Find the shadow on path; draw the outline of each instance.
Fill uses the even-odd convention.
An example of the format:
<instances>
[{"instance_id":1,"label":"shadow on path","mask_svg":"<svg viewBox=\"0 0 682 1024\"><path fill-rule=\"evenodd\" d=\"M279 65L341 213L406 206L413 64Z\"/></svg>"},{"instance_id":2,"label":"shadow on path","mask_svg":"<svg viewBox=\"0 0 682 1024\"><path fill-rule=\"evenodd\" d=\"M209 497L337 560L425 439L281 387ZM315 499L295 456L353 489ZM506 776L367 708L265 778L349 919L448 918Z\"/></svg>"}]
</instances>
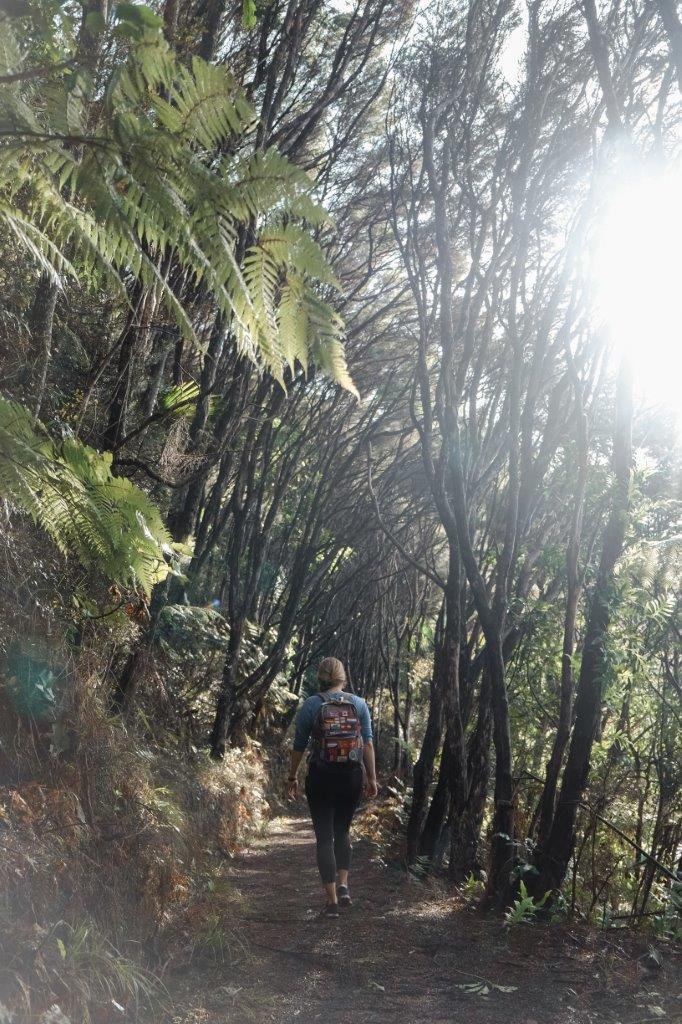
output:
<instances>
[{"instance_id":1,"label":"shadow on path","mask_svg":"<svg viewBox=\"0 0 682 1024\"><path fill-rule=\"evenodd\" d=\"M500 919L471 910L434 884L420 885L398 871L372 865L368 846L356 842L351 889L355 904L337 921L317 918L323 901L315 867L314 838L308 819L290 818L275 820L268 833L234 862L230 878L244 898L242 911L229 923L239 937L242 951L226 967L194 970L183 984L185 995L169 1020L179 1024L413 1024L633 1024L682 1020L679 963L666 956L664 970L650 975L637 956L648 948L645 940L624 948L614 936L578 926L533 924L505 930Z\"/></svg>"}]
</instances>

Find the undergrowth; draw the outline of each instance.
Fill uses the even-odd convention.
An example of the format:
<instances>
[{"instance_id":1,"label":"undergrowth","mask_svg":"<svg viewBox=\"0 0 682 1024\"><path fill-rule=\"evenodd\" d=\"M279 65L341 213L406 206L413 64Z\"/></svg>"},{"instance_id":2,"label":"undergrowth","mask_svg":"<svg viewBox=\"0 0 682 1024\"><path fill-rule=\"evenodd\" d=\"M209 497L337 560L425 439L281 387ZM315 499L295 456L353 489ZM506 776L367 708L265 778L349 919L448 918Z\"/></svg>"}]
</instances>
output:
<instances>
[{"instance_id":1,"label":"undergrowth","mask_svg":"<svg viewBox=\"0 0 682 1024\"><path fill-rule=\"evenodd\" d=\"M409 810L409 793L402 782L394 780L393 784L386 786L382 792L379 800L368 802L362 806L354 822L354 834L370 843L373 848L373 860L380 865L404 859L404 831Z\"/></svg>"},{"instance_id":2,"label":"undergrowth","mask_svg":"<svg viewBox=\"0 0 682 1024\"><path fill-rule=\"evenodd\" d=\"M230 752L223 762L214 763L201 751L180 758L140 738L140 730L107 715L97 680L85 677L69 681L71 699L58 734L69 739L58 755L51 745L57 730L43 731L18 715L7 699L6 687L0 687L0 939L0 1020L20 1024L69 1021L73 1024L101 1024L118 1019L134 1020L143 1008L164 1007L164 977L195 962L198 956L227 962L241 950L239 935L230 922L239 899L225 875L225 866L250 832L261 827L267 814L265 765L259 748Z\"/></svg>"}]
</instances>

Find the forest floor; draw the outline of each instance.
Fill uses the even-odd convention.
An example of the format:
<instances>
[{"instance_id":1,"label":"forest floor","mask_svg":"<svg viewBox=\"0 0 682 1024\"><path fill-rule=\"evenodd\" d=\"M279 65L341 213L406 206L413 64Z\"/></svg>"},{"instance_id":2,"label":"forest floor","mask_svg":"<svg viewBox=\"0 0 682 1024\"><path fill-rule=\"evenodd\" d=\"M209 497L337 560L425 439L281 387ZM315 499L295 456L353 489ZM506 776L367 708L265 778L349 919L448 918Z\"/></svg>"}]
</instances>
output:
<instances>
[{"instance_id":1,"label":"forest floor","mask_svg":"<svg viewBox=\"0 0 682 1024\"><path fill-rule=\"evenodd\" d=\"M432 883L420 884L399 871L373 862L371 844L356 841L351 889L355 902L339 921L318 919L322 903L315 866L313 833L307 818L276 818L265 835L233 862L229 878L240 894L226 924L231 952L226 963L195 963L183 973L166 979L171 1010L165 1024L337 1024L507 1024L639 1024L682 1021L682 971L673 951L662 947L660 969L653 963L647 939L620 932L598 931L581 925L537 923L504 928L501 917L481 912Z\"/></svg>"}]
</instances>

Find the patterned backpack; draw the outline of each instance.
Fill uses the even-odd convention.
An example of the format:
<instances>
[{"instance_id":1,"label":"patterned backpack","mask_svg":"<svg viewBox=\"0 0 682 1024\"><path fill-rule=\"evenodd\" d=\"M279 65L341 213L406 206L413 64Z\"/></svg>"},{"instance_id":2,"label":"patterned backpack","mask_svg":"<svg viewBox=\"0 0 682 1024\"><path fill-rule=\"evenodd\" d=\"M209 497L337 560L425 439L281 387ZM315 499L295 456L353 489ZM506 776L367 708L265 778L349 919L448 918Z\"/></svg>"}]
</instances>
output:
<instances>
[{"instance_id":1,"label":"patterned backpack","mask_svg":"<svg viewBox=\"0 0 682 1024\"><path fill-rule=\"evenodd\" d=\"M317 694L321 701L312 729L312 740L311 763L321 767L327 767L349 769L363 764L362 754L363 744L360 718L355 704L347 699L327 700L323 694Z\"/></svg>"}]
</instances>

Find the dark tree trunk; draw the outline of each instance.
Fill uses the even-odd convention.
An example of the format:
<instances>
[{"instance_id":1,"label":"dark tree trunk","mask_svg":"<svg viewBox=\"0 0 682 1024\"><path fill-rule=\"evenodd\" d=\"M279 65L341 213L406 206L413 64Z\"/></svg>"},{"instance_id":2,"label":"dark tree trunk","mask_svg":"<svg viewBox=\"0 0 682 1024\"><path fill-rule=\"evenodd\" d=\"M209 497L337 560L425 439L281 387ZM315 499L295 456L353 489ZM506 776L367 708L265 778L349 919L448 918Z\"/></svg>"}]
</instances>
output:
<instances>
[{"instance_id":1,"label":"dark tree trunk","mask_svg":"<svg viewBox=\"0 0 682 1024\"><path fill-rule=\"evenodd\" d=\"M131 302L132 308L119 342L119 354L116 378L109 407L108 423L103 436L103 445L112 450L116 449L126 430L126 419L129 403L135 352L140 342L140 336L144 329L141 319L141 314L144 304L144 287L141 281L137 281L134 286Z\"/></svg>"},{"instance_id":2,"label":"dark tree trunk","mask_svg":"<svg viewBox=\"0 0 682 1024\"><path fill-rule=\"evenodd\" d=\"M438 778L424 824L419 846L419 855L433 860L443 832L451 801L450 787L452 755L449 730L447 731L443 745Z\"/></svg>"},{"instance_id":3,"label":"dark tree trunk","mask_svg":"<svg viewBox=\"0 0 682 1024\"><path fill-rule=\"evenodd\" d=\"M213 326L202 368L199 386L200 392L189 433L191 446L197 447L206 426L210 410L211 393L215 385L218 365L225 346L226 336L223 318L218 316ZM201 506L209 467L207 465L205 473L201 474L186 488L180 491L169 514L169 526L175 539L184 542L193 532L198 511Z\"/></svg>"},{"instance_id":4,"label":"dark tree trunk","mask_svg":"<svg viewBox=\"0 0 682 1024\"><path fill-rule=\"evenodd\" d=\"M128 711L132 703L137 687L137 682L140 677L148 648L148 643L137 645L127 658L121 672L115 681L110 698L110 710L115 714Z\"/></svg>"},{"instance_id":5,"label":"dark tree trunk","mask_svg":"<svg viewBox=\"0 0 682 1024\"><path fill-rule=\"evenodd\" d=\"M562 784L552 825L546 842L538 849L537 860L540 873L533 886L539 892L558 889L562 884L575 843L577 813L587 780L593 743L598 731L602 704L603 684L607 666L606 636L610 620L613 595L614 570L623 548L629 503L632 438L632 384L629 366L623 358L619 374L613 457L614 486L611 510L605 530L601 559L588 617L575 708L575 721Z\"/></svg>"},{"instance_id":6,"label":"dark tree trunk","mask_svg":"<svg viewBox=\"0 0 682 1024\"><path fill-rule=\"evenodd\" d=\"M173 386L177 386L182 382L183 372L184 338L181 334L177 339L175 343L173 355L172 380Z\"/></svg>"},{"instance_id":7,"label":"dark tree trunk","mask_svg":"<svg viewBox=\"0 0 682 1024\"><path fill-rule=\"evenodd\" d=\"M234 732L240 719L237 703L237 673L245 623L245 619L232 623L229 642L214 722L210 738L210 756L218 760L223 758L226 751L228 735Z\"/></svg>"},{"instance_id":8,"label":"dark tree trunk","mask_svg":"<svg viewBox=\"0 0 682 1024\"><path fill-rule=\"evenodd\" d=\"M176 36L178 24L179 4L180 0L165 0L163 8L164 33L168 41L173 44Z\"/></svg>"},{"instance_id":9,"label":"dark tree trunk","mask_svg":"<svg viewBox=\"0 0 682 1024\"><path fill-rule=\"evenodd\" d=\"M573 700L573 657L575 646L575 633L580 587L578 566L584 497L587 479L588 439L586 418L582 409L582 401L578 400L577 410L578 428L578 474L571 530L566 559L567 591L562 654L559 716L556 735L546 772L545 784L541 795L539 808L538 844L541 848L547 840L554 812L556 793L562 762L570 734Z\"/></svg>"},{"instance_id":10,"label":"dark tree trunk","mask_svg":"<svg viewBox=\"0 0 682 1024\"><path fill-rule=\"evenodd\" d=\"M134 699L138 681L142 673L147 658L153 646L156 626L159 616L167 601L169 580L165 580L155 587L150 606L150 621L143 638L134 648L128 656L121 672L114 684L110 697L110 709L115 714L128 711L132 705Z\"/></svg>"},{"instance_id":11,"label":"dark tree trunk","mask_svg":"<svg viewBox=\"0 0 682 1024\"><path fill-rule=\"evenodd\" d=\"M467 801L461 815L453 824L457 834L452 841L449 874L454 881L463 881L473 872L478 862L478 849L489 784L492 719L491 714L489 677L487 671L483 673L477 723L470 737L467 755L469 791Z\"/></svg>"},{"instance_id":12,"label":"dark tree trunk","mask_svg":"<svg viewBox=\"0 0 682 1024\"><path fill-rule=\"evenodd\" d=\"M494 791L495 807L492 829L490 873L490 890L498 902L505 902L509 895L511 882L510 875L514 865L514 842L513 781L511 771L511 745L508 704L505 679L505 669L501 643L490 644L488 640L488 668L490 673L493 728L495 751L495 787Z\"/></svg>"},{"instance_id":13,"label":"dark tree trunk","mask_svg":"<svg viewBox=\"0 0 682 1024\"><path fill-rule=\"evenodd\" d=\"M221 20L226 6L226 0L206 0L206 4L202 4L203 10L203 29L197 54L204 60L209 62L213 59L217 47Z\"/></svg>"},{"instance_id":14,"label":"dark tree trunk","mask_svg":"<svg viewBox=\"0 0 682 1024\"><path fill-rule=\"evenodd\" d=\"M427 812L427 802L433 778L435 760L443 740L444 718L442 683L442 635L445 605L443 600L436 629L436 640L434 654L434 662L430 684L429 708L427 722L419 756L414 764L413 775L413 792L411 808L406 830L406 847L408 863L413 863L419 852L421 835Z\"/></svg>"},{"instance_id":15,"label":"dark tree trunk","mask_svg":"<svg viewBox=\"0 0 682 1024\"><path fill-rule=\"evenodd\" d=\"M141 414L144 419L148 418L154 411L163 380L163 376L170 351L170 342L163 332L159 332L155 340L154 349L154 362L150 369L148 383L141 404Z\"/></svg>"},{"instance_id":16,"label":"dark tree trunk","mask_svg":"<svg viewBox=\"0 0 682 1024\"><path fill-rule=\"evenodd\" d=\"M449 567L445 598L446 609L445 617L443 661L446 724L450 737L451 758L448 763L450 774L449 790L451 799L450 813L454 821L458 820L465 806L468 793L466 741L461 713L459 681L461 625L461 584L459 554L456 539L450 538ZM451 839L456 841L456 829L452 830Z\"/></svg>"}]
</instances>

